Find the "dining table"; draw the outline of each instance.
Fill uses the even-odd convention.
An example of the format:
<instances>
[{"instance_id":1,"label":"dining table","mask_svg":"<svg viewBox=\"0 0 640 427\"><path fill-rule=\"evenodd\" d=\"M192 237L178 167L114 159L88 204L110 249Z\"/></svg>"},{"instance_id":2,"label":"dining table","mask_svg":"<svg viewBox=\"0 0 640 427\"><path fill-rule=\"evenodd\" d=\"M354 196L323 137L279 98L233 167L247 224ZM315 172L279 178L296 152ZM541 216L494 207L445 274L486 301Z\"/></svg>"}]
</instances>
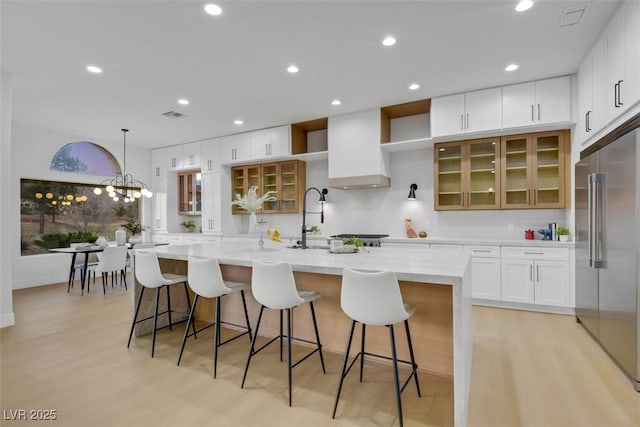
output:
<instances>
[{"instance_id":1,"label":"dining table","mask_svg":"<svg viewBox=\"0 0 640 427\"><path fill-rule=\"evenodd\" d=\"M76 267L77 254L84 254L84 261L80 276L81 284L81 295L83 295L85 286L88 267L89 254L105 251L104 250L106 246L94 245L87 245L85 246L80 246L64 248L54 248L49 250L52 252L63 253L67 253L72 255L70 268L69 272L68 287L67 291L69 292L74 275L74 271Z\"/></svg>"}]
</instances>

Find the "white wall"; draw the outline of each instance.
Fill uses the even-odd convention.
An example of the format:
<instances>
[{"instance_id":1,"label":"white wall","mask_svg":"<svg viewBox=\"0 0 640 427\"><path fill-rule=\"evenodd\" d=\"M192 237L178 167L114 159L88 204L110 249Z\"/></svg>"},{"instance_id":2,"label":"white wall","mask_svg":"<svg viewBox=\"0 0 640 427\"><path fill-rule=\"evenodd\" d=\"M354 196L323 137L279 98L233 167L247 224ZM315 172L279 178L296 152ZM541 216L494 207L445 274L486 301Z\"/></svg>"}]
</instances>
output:
<instances>
[{"instance_id":1,"label":"white wall","mask_svg":"<svg viewBox=\"0 0 640 427\"><path fill-rule=\"evenodd\" d=\"M108 150L122 165L123 144L119 130L114 131L114 141L97 140L87 136L67 134L62 132L35 128L14 124L11 137L11 161L13 165L21 165L11 170L11 186L9 204L10 217L7 219L12 231L11 242L11 251L13 262L13 289L67 281L70 256L62 254L50 254L21 257L19 244L20 234L19 191L20 178L41 179L68 182L99 183L107 177L62 172L49 170L51 158L61 147L70 142L89 141L97 144ZM127 154L127 172L131 173L138 179L150 185L150 150L136 147L131 145L135 138L134 130L128 135ZM150 200L143 197L142 218L144 224L150 224ZM115 236L106 236L112 240Z\"/></svg>"},{"instance_id":2,"label":"white wall","mask_svg":"<svg viewBox=\"0 0 640 427\"><path fill-rule=\"evenodd\" d=\"M391 186L386 188L339 190L330 188L325 207L325 224L319 224L319 215L309 214L307 220L308 225L319 225L323 235L346 233L377 233L388 234L393 237L404 237L404 220L411 217L416 231L426 230L431 237L488 237L524 239L524 230L546 228L551 221L566 226L568 218L567 210L561 209L537 210L510 210L446 212L436 212L433 208L433 147L423 149L390 154ZM248 217L244 215L231 215L229 206L230 194L229 170L226 170L222 190L228 192L223 194L223 232L228 233L246 233L248 229ZM278 228L285 236L299 236L302 223L301 215L258 215L259 219L266 219L270 228ZM307 186L327 187L327 160L307 162ZM308 194L308 211L319 211L318 195L314 192ZM417 201L408 201L409 186L413 183L418 184Z\"/></svg>"},{"instance_id":3,"label":"white wall","mask_svg":"<svg viewBox=\"0 0 640 427\"><path fill-rule=\"evenodd\" d=\"M0 140L0 194L4 196L0 198L0 328L13 325L15 321L12 302L12 249L16 246L11 237L12 225L9 220L11 213L18 209L17 205L11 203L10 197L5 196L11 193L11 117L12 99L11 76L6 72L1 70L0 83L0 112L1 122L0 127L1 131Z\"/></svg>"}]
</instances>

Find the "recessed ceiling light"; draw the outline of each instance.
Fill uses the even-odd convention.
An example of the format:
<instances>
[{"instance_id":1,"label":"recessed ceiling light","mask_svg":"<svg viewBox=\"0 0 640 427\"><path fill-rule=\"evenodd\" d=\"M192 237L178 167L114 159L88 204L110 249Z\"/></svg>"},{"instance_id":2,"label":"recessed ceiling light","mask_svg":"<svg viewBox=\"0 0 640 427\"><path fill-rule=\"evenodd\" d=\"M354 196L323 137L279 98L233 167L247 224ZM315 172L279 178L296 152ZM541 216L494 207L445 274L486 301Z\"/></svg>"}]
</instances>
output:
<instances>
[{"instance_id":1,"label":"recessed ceiling light","mask_svg":"<svg viewBox=\"0 0 640 427\"><path fill-rule=\"evenodd\" d=\"M244 123L243 120L240 120L238 119L234 121L234 124L238 125L242 125Z\"/></svg>"},{"instance_id":2,"label":"recessed ceiling light","mask_svg":"<svg viewBox=\"0 0 640 427\"><path fill-rule=\"evenodd\" d=\"M218 16L222 14L222 10L221 7L215 4L208 4L204 6L204 10L209 14L214 16Z\"/></svg>"},{"instance_id":3,"label":"recessed ceiling light","mask_svg":"<svg viewBox=\"0 0 640 427\"><path fill-rule=\"evenodd\" d=\"M509 64L506 68L505 66L505 71L509 72L517 70L520 67L516 64Z\"/></svg>"},{"instance_id":4,"label":"recessed ceiling light","mask_svg":"<svg viewBox=\"0 0 640 427\"><path fill-rule=\"evenodd\" d=\"M410 91L411 90L416 90L420 88L420 85L416 83L414 83L409 86Z\"/></svg>"},{"instance_id":5,"label":"recessed ceiling light","mask_svg":"<svg viewBox=\"0 0 640 427\"><path fill-rule=\"evenodd\" d=\"M177 102L182 105L187 105L189 104L189 100L182 98L184 99L179 99Z\"/></svg>"},{"instance_id":6,"label":"recessed ceiling light","mask_svg":"<svg viewBox=\"0 0 640 427\"><path fill-rule=\"evenodd\" d=\"M531 8L534 4L532 0L520 0L514 9L518 12L522 12L527 10Z\"/></svg>"},{"instance_id":7,"label":"recessed ceiling light","mask_svg":"<svg viewBox=\"0 0 640 427\"><path fill-rule=\"evenodd\" d=\"M335 106L341 105L341 101L337 99L335 99L330 103Z\"/></svg>"},{"instance_id":8,"label":"recessed ceiling light","mask_svg":"<svg viewBox=\"0 0 640 427\"><path fill-rule=\"evenodd\" d=\"M102 69L99 67L92 65L90 65L86 67L87 71L92 72L90 73L98 74L102 73Z\"/></svg>"},{"instance_id":9,"label":"recessed ceiling light","mask_svg":"<svg viewBox=\"0 0 640 427\"><path fill-rule=\"evenodd\" d=\"M287 67L287 71L290 73L296 73L300 70L299 69L296 65L291 65Z\"/></svg>"},{"instance_id":10,"label":"recessed ceiling light","mask_svg":"<svg viewBox=\"0 0 640 427\"><path fill-rule=\"evenodd\" d=\"M383 38L382 44L387 47L395 45L396 41L396 39L392 36L387 36L384 40Z\"/></svg>"}]
</instances>

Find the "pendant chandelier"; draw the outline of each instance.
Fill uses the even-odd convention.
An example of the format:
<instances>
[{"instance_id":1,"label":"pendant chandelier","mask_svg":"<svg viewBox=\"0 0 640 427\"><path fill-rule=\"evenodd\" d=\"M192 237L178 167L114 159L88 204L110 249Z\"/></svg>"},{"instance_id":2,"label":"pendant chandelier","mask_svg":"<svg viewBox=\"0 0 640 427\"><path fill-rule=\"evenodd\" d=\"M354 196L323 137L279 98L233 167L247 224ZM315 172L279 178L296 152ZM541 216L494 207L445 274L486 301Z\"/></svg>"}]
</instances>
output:
<instances>
[{"instance_id":1,"label":"pendant chandelier","mask_svg":"<svg viewBox=\"0 0 640 427\"><path fill-rule=\"evenodd\" d=\"M123 133L124 148L123 151L123 164L122 173L118 173L115 177L101 182L99 186L105 186L105 190L110 198L117 203L120 199L125 203L133 202L143 196L150 198L153 194L143 182L134 178L132 174L126 173L126 135L129 129L120 129ZM102 188L96 187L93 192L99 196L102 192Z\"/></svg>"}]
</instances>

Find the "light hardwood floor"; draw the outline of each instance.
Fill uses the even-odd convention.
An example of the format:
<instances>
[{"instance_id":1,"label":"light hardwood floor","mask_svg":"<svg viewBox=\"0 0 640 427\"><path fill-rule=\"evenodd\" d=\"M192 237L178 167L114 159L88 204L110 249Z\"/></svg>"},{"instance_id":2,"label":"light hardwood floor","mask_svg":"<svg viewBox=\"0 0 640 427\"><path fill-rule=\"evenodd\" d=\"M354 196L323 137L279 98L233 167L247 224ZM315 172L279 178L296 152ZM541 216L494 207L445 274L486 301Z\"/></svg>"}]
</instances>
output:
<instances>
[{"instance_id":1,"label":"light hardwood floor","mask_svg":"<svg viewBox=\"0 0 640 427\"><path fill-rule=\"evenodd\" d=\"M158 333L155 359L150 358L150 336L135 339L130 350L126 345L131 312L130 293L120 289L109 289L107 296L95 291L81 298L77 288L67 295L65 285L53 285L14 292L15 326L0 331L0 401L3 412L0 426L24 425L28 423L6 420L7 411L19 409L56 409L56 422L34 421L33 425L81 426L395 426L397 420L389 366L371 363L365 367L365 384L359 384L355 371L346 381L336 420L330 417L341 363L340 355L327 354L327 375L322 375L317 357L313 356L294 370L293 408L287 406L286 364L277 362L277 347L273 346L256 357L249 372L245 390L239 388L248 348L248 339L242 338L221 348L217 380L211 378L211 330L188 344L180 368L175 365L184 326ZM469 426L640 426L640 394L634 391L630 383L572 317L479 307L475 307L474 354L469 412ZM405 425L452 425L451 380L421 373L422 398L418 399L411 383L404 392Z\"/></svg>"}]
</instances>

